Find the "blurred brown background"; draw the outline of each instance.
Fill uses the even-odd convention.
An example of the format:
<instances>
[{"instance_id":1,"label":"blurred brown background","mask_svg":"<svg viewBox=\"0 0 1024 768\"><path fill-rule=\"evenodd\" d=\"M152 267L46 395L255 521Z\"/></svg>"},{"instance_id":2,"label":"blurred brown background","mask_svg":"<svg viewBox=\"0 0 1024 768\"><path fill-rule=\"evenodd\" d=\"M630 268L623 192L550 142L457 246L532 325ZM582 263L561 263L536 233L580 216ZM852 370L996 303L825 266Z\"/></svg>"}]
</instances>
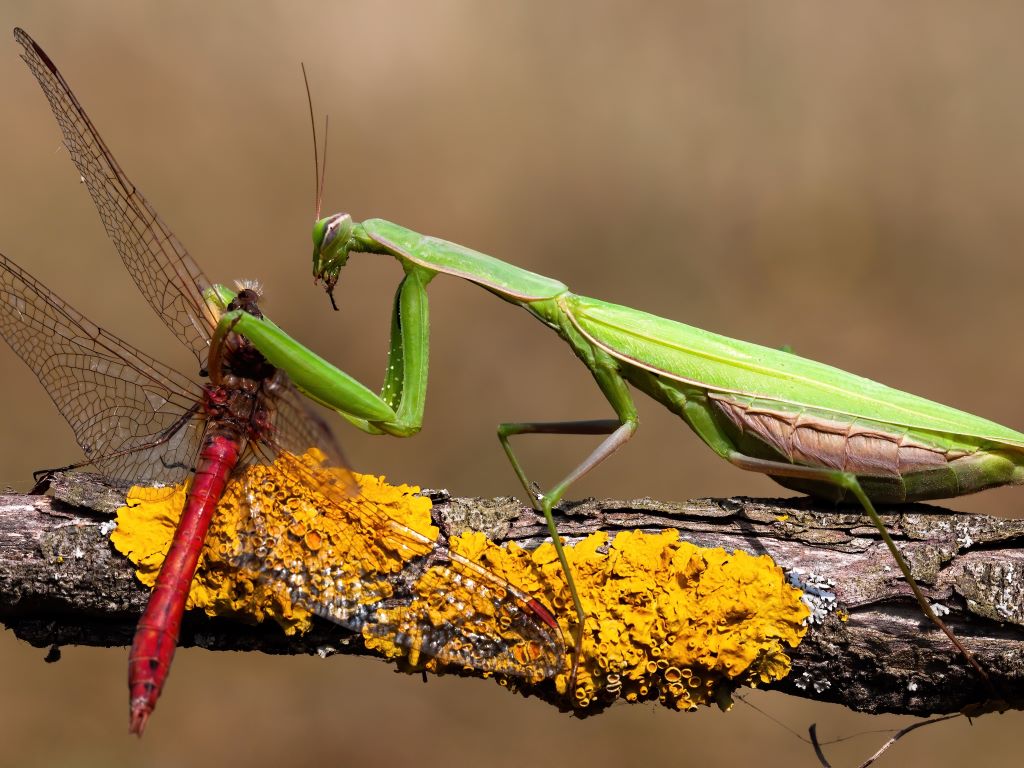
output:
<instances>
[{"instance_id":1,"label":"blurred brown background","mask_svg":"<svg viewBox=\"0 0 1024 768\"><path fill-rule=\"evenodd\" d=\"M24 26L57 62L121 163L213 279L260 278L275 321L374 387L380 384L396 265L374 257L355 257L343 274L337 315L310 282L313 173L300 60L309 67L316 107L332 116L326 209L385 218L471 246L567 283L576 290L740 337L797 352L1023 428L1021 322L1024 160L1023 13L1015 4L859 3L856 9L816 3L220 3L32 3L0 2L0 27ZM68 648L57 665L5 633L0 636L0 764L48 766L222 764L604 765L613 763L814 764L810 748L751 707L684 715L625 705L584 723L503 693L492 683L398 677L382 664L351 659L293 659L182 651L145 740L126 737L126 651ZM466 284L440 277L432 286L433 368L425 428L413 441L365 437L338 423L355 467L464 494L513 494L519 491L493 434L500 420L591 418L610 415L587 374L557 339L523 313ZM62 147L52 116L8 33L0 47L3 117L0 121L0 248L96 321L168 362L189 360L138 296L110 245ZM640 398L643 426L634 442L574 490L572 496L772 495L780 488L719 461L678 420ZM73 461L81 454L29 370L0 348L5 403L0 482L24 489L32 469ZM910 736L890 757L910 763L1000 765L1018 756L1017 714L944 724ZM815 720L824 739L899 724L763 693L750 700L801 733ZM519 443L542 485L556 479L585 453L587 440L536 438ZM1013 488L958 502L957 508L1019 514L1024 496ZM836 765L864 758L883 738L876 734L831 748Z\"/></svg>"}]
</instances>

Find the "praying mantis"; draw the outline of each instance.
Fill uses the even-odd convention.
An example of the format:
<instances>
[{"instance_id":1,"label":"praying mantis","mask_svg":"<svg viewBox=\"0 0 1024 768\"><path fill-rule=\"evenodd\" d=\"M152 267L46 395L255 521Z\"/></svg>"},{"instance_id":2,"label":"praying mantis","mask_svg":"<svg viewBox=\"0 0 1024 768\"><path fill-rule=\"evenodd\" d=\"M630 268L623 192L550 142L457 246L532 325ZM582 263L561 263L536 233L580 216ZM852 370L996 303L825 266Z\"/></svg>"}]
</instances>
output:
<instances>
[{"instance_id":1,"label":"praying mantis","mask_svg":"<svg viewBox=\"0 0 1024 768\"><path fill-rule=\"evenodd\" d=\"M560 336L589 370L615 414L614 420L503 423L498 426L498 439L535 509L544 515L573 596L577 621L576 654L585 618L551 512L572 484L625 444L637 430L638 418L629 385L654 399L681 418L711 450L738 468L765 474L785 487L828 500L858 502L874 523L926 616L942 630L995 694L986 672L934 612L877 512L874 505L949 498L1000 486L1024 483L1024 433L786 351L733 339L630 308L574 294L562 283L454 243L420 234L380 218L356 222L345 212L317 220L313 230L313 272L331 296L352 251L392 256L406 272L395 295L388 364L379 400L396 414L391 419L371 420L346 416L357 428L372 434L411 435L420 429L425 404L429 340L427 285L438 273L462 278L527 311ZM542 494L533 488L509 441L512 436L532 433L604 435L603 441L559 482Z\"/></svg>"}]
</instances>

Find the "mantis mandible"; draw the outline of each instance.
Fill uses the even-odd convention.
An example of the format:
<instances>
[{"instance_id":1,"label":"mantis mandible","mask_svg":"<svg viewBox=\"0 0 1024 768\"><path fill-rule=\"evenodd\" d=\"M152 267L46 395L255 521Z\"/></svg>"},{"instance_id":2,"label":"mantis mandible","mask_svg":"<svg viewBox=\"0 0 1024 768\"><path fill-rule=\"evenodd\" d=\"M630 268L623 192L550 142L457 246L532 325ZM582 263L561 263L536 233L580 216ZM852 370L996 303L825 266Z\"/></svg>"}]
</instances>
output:
<instances>
[{"instance_id":1,"label":"mantis mandible","mask_svg":"<svg viewBox=\"0 0 1024 768\"><path fill-rule=\"evenodd\" d=\"M858 501L876 526L926 615L943 631L993 691L986 672L933 611L873 505L949 498L1004 485L1024 483L1024 434L978 417L781 350L736 340L630 308L571 293L564 284L453 243L423 235L379 218L356 223L349 214L336 214L315 222L313 272L331 296L351 251L381 254L397 258L405 273L395 296L387 370L380 398L397 413L393 420L347 419L367 433L409 436L420 430L425 402L429 337L426 286L439 272L468 280L509 303L520 306L558 334L587 367L616 415L612 420L506 423L498 426L498 438L535 509L543 513L574 596L579 629L585 619L551 513L571 485L627 442L637 430L637 414L628 384L651 397L682 418L709 448L738 468L766 474L785 487L825 499ZM527 433L607 435L596 449L547 492L536 494L511 446L510 437Z\"/></svg>"}]
</instances>

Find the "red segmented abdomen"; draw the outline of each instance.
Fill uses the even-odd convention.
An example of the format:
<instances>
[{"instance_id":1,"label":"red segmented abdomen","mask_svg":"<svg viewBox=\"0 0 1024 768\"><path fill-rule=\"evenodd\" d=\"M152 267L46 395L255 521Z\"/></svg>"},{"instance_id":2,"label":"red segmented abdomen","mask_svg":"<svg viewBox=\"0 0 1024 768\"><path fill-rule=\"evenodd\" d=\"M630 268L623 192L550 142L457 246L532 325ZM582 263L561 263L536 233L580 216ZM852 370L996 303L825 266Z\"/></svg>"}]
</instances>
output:
<instances>
[{"instance_id":1,"label":"red segmented abdomen","mask_svg":"<svg viewBox=\"0 0 1024 768\"><path fill-rule=\"evenodd\" d=\"M130 732L141 735L159 696L176 648L184 608L210 521L230 475L238 461L242 440L228 428L207 435L198 456L197 467L182 515L145 611L138 624L129 659Z\"/></svg>"}]
</instances>

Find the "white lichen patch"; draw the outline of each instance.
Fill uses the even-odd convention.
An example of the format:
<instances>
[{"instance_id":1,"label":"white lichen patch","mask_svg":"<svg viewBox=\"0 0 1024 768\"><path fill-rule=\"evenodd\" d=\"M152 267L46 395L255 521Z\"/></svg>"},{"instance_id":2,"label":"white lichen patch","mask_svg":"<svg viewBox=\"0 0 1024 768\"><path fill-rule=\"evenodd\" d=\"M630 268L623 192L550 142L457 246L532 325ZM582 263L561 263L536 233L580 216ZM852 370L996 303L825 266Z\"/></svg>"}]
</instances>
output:
<instances>
[{"instance_id":1,"label":"white lichen patch","mask_svg":"<svg viewBox=\"0 0 1024 768\"><path fill-rule=\"evenodd\" d=\"M802 591L802 600L810 612L804 622L808 626L823 623L828 614L836 612L838 608L838 600L834 592L835 580L811 572L807 572L799 568L794 568L787 571L787 577L790 583Z\"/></svg>"}]
</instances>

